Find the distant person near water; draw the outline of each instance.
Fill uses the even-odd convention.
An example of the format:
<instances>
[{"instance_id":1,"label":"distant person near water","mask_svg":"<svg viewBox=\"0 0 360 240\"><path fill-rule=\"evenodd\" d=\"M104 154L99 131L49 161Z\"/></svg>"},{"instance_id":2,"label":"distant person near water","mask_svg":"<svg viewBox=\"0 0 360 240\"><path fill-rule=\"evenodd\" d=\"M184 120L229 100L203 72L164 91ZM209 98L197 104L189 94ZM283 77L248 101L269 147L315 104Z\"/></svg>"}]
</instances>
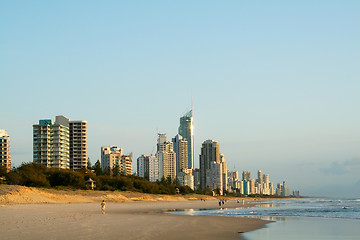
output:
<instances>
[{"instance_id":1,"label":"distant person near water","mask_svg":"<svg viewBox=\"0 0 360 240\"><path fill-rule=\"evenodd\" d=\"M101 210L102 214L105 214L105 210L106 206L105 200L104 199L101 203Z\"/></svg>"}]
</instances>

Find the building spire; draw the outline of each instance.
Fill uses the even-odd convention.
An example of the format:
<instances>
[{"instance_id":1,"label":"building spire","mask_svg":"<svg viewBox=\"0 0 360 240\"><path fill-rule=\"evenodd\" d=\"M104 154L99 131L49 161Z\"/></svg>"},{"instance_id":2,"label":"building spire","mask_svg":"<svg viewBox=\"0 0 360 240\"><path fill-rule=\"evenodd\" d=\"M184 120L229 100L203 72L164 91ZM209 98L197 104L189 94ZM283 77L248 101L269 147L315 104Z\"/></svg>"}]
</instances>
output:
<instances>
[{"instance_id":1,"label":"building spire","mask_svg":"<svg viewBox=\"0 0 360 240\"><path fill-rule=\"evenodd\" d=\"M192 118L193 116L193 94L191 97L191 106Z\"/></svg>"}]
</instances>

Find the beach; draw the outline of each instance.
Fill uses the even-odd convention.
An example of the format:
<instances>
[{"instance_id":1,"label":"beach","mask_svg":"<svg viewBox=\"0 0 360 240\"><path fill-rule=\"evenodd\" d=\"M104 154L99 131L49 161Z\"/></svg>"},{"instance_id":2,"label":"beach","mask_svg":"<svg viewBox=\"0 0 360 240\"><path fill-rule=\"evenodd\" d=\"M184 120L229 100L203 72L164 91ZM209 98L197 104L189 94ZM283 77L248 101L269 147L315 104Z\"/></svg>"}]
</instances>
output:
<instances>
[{"instance_id":1,"label":"beach","mask_svg":"<svg viewBox=\"0 0 360 240\"><path fill-rule=\"evenodd\" d=\"M161 198L156 196L145 195L141 198L142 194L135 194L134 201L125 196L122 201L116 198L121 192L113 193L113 199L106 202L106 214L101 214L101 197L96 194L109 194L111 193L88 193L93 199L85 197L81 198L84 194L73 192L64 197L69 203L56 203L56 201L47 203L16 203L4 202L5 198L9 199L9 195L25 198L26 194L21 194L22 190L16 190L0 195L0 217L1 239L122 239L244 239L237 233L250 231L264 227L267 221L249 218L235 218L216 216L195 216L177 215L165 213L166 210L201 209L219 208L217 199L212 198L202 201L194 197L170 196ZM226 208L238 207L242 204L232 200L224 204ZM45 191L28 188L24 189L29 192L40 191L34 197ZM53 198L57 197L60 202L62 197L55 192L51 192ZM78 197L78 201L70 202L69 198L75 198ZM26 200L32 202L31 198L27 195ZM85 200L90 202L80 202Z\"/></svg>"}]
</instances>

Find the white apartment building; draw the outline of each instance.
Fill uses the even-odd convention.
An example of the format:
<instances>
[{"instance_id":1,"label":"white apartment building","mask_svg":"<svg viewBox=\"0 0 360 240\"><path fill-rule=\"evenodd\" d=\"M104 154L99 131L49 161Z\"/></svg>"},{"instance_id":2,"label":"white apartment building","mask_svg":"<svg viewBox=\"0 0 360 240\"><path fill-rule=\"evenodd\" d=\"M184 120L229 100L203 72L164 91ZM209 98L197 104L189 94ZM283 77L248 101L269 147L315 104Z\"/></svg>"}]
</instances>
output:
<instances>
[{"instance_id":1,"label":"white apartment building","mask_svg":"<svg viewBox=\"0 0 360 240\"><path fill-rule=\"evenodd\" d=\"M7 171L10 171L11 169L11 163L10 146L10 138L5 129L0 129L0 165L6 167Z\"/></svg>"},{"instance_id":2,"label":"white apartment building","mask_svg":"<svg viewBox=\"0 0 360 240\"><path fill-rule=\"evenodd\" d=\"M76 170L87 168L87 121L70 121L66 116L56 116L55 121L49 120L40 120L38 124L33 124L34 142L34 162L51 167Z\"/></svg>"},{"instance_id":3,"label":"white apartment building","mask_svg":"<svg viewBox=\"0 0 360 240\"><path fill-rule=\"evenodd\" d=\"M137 158L137 175L140 177L144 178L149 179L149 157L145 155L141 155L141 156Z\"/></svg>"},{"instance_id":4,"label":"white apartment building","mask_svg":"<svg viewBox=\"0 0 360 240\"><path fill-rule=\"evenodd\" d=\"M160 177L159 166L159 161L157 157L152 155L151 156L141 155L137 160L137 168L138 176L145 178L146 178L150 181L154 182L161 179Z\"/></svg>"},{"instance_id":5,"label":"white apartment building","mask_svg":"<svg viewBox=\"0 0 360 240\"><path fill-rule=\"evenodd\" d=\"M222 169L222 175L223 189L224 193L226 191L228 191L228 170L227 165L225 160L225 156L222 152L220 155L220 161Z\"/></svg>"},{"instance_id":6,"label":"white apartment building","mask_svg":"<svg viewBox=\"0 0 360 240\"><path fill-rule=\"evenodd\" d=\"M38 124L33 124L33 159L35 163L40 164L46 165L48 167L52 167L66 169L70 169L69 150L69 128L57 122L48 119L46 120L40 120Z\"/></svg>"}]
</instances>

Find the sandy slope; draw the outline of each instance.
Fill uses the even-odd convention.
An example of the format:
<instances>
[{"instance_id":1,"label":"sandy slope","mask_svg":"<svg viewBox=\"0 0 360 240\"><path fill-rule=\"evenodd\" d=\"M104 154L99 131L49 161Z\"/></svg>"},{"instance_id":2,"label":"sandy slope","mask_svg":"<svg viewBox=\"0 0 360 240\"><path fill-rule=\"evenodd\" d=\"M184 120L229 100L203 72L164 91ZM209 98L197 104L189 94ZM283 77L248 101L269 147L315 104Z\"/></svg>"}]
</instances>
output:
<instances>
[{"instance_id":1,"label":"sandy slope","mask_svg":"<svg viewBox=\"0 0 360 240\"><path fill-rule=\"evenodd\" d=\"M201 198L212 199L211 197L199 195L188 195L184 196L180 195L164 195L148 194L132 192L108 191L75 190L77 191L67 190L69 191L62 190L46 189L6 185L0 185L0 204L16 204L39 203L87 203L98 202L102 200L118 202L133 201L169 201L192 200L196 200Z\"/></svg>"}]
</instances>

